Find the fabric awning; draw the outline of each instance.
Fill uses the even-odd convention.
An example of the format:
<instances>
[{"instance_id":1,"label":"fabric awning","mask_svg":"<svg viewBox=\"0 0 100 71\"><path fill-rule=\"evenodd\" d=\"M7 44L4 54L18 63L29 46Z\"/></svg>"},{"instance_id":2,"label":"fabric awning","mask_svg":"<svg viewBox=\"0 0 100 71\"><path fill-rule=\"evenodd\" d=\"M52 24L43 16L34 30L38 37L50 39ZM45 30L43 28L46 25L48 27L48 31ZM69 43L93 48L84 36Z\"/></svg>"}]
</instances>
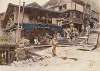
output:
<instances>
[{"instance_id":1,"label":"fabric awning","mask_svg":"<svg viewBox=\"0 0 100 71\"><path fill-rule=\"evenodd\" d=\"M62 27L60 26L59 26L52 24L36 24L28 23L24 23L22 26L24 31L30 31L37 30L41 30L45 29L46 30L59 32L62 31Z\"/></svg>"},{"instance_id":2,"label":"fabric awning","mask_svg":"<svg viewBox=\"0 0 100 71\"><path fill-rule=\"evenodd\" d=\"M28 23L24 23L19 25L22 26L24 32L25 31L32 32L34 30L48 30L50 32L62 32L62 26L58 26L53 24L46 24L44 23L40 24ZM7 32L9 32L11 29L13 31L17 29L17 23L11 27L10 28L5 30Z\"/></svg>"}]
</instances>

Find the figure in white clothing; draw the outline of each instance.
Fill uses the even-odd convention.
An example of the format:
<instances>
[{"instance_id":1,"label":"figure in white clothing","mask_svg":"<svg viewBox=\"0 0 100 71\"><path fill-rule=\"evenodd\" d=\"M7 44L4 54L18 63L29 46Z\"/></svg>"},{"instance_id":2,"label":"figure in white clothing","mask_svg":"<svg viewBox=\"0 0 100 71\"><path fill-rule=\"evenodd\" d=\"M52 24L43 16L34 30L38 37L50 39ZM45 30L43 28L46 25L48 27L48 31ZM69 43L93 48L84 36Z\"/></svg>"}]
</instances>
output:
<instances>
[{"instance_id":1,"label":"figure in white clothing","mask_svg":"<svg viewBox=\"0 0 100 71\"><path fill-rule=\"evenodd\" d=\"M34 44L39 44L39 43L37 36L34 40Z\"/></svg>"}]
</instances>

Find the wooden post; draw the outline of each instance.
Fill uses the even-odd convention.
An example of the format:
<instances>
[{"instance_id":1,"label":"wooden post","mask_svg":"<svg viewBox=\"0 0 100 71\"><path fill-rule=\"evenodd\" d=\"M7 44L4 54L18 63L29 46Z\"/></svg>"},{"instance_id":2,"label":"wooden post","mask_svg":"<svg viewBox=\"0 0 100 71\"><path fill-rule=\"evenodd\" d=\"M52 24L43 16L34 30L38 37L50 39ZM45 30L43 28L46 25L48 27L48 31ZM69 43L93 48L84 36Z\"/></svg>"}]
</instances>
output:
<instances>
[{"instance_id":1,"label":"wooden post","mask_svg":"<svg viewBox=\"0 0 100 71\"><path fill-rule=\"evenodd\" d=\"M85 20L86 8L86 3L83 7L83 16L84 28L84 32L86 32L86 24Z\"/></svg>"},{"instance_id":2,"label":"wooden post","mask_svg":"<svg viewBox=\"0 0 100 71\"><path fill-rule=\"evenodd\" d=\"M100 47L99 44L100 46L100 41L99 43L100 39L100 33L98 33L97 42L95 46L92 50L96 50L95 49Z\"/></svg>"},{"instance_id":3,"label":"wooden post","mask_svg":"<svg viewBox=\"0 0 100 71\"><path fill-rule=\"evenodd\" d=\"M100 33L98 33L97 41L96 48L100 47L99 46L99 42L100 38L99 40L100 36Z\"/></svg>"},{"instance_id":4,"label":"wooden post","mask_svg":"<svg viewBox=\"0 0 100 71\"><path fill-rule=\"evenodd\" d=\"M76 9L76 2L75 4L75 11Z\"/></svg>"},{"instance_id":5,"label":"wooden post","mask_svg":"<svg viewBox=\"0 0 100 71\"><path fill-rule=\"evenodd\" d=\"M25 2L23 2L23 10L22 14L23 14L22 20L22 24L23 24L24 18L24 12Z\"/></svg>"}]
</instances>

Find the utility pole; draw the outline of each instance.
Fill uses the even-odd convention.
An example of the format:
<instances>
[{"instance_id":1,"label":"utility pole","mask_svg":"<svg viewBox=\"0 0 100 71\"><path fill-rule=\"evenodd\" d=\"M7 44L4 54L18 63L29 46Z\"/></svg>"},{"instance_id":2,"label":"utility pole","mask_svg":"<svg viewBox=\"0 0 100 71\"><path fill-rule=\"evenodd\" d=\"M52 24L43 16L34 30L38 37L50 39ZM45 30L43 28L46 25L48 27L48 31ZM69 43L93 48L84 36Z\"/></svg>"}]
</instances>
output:
<instances>
[{"instance_id":1,"label":"utility pole","mask_svg":"<svg viewBox=\"0 0 100 71\"><path fill-rule=\"evenodd\" d=\"M20 29L20 16L21 4L21 0L19 0L19 2L18 13L17 24L18 22L17 26L16 35L16 40L17 46L20 39L21 30Z\"/></svg>"}]
</instances>

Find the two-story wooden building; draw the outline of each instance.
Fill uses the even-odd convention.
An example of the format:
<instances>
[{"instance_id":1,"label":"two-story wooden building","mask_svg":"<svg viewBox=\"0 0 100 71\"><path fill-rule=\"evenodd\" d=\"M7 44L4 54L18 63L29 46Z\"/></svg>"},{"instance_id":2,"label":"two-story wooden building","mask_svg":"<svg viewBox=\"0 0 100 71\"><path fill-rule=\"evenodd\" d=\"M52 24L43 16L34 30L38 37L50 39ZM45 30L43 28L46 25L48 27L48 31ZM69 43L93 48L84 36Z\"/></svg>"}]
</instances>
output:
<instances>
[{"instance_id":1,"label":"two-story wooden building","mask_svg":"<svg viewBox=\"0 0 100 71\"><path fill-rule=\"evenodd\" d=\"M85 31L86 30L86 26L90 25L92 23L93 24L97 24L98 22L98 18L99 20L98 16L99 17L97 12L94 11L96 10L92 10L91 5L90 6L89 2L86 2L82 0L51 0L47 2L44 6L46 8L52 10L59 11L63 13L63 20L62 18L63 22L63 25L69 25L72 21L74 24L74 25L79 31L80 32L82 31L82 27Z\"/></svg>"},{"instance_id":2,"label":"two-story wooden building","mask_svg":"<svg viewBox=\"0 0 100 71\"><path fill-rule=\"evenodd\" d=\"M71 22L72 23L73 23L75 28L77 29L80 34L82 31L86 31L86 27L88 26L93 27L93 25L98 23L99 19L98 21L98 13L93 10L91 10L91 5L82 1L83 0L50 0L50 1L46 3L43 7L37 4L38 3L33 3L25 6L21 6L20 15L18 13L19 7L18 5L10 4L8 6L5 17L4 21L2 25L3 29L4 27L7 33L8 31L11 35L12 33L11 37L16 35L16 27L18 24L18 16L20 17L19 22L21 27L20 27L22 30L21 36L23 37L23 36L29 39L32 38L29 36L35 36L33 37L37 36L40 37L38 36L43 36L49 33L50 34L54 32L62 32L59 30L63 29L60 27L68 28ZM14 39L15 39L15 37L11 38Z\"/></svg>"},{"instance_id":3,"label":"two-story wooden building","mask_svg":"<svg viewBox=\"0 0 100 71\"><path fill-rule=\"evenodd\" d=\"M18 5L10 4L8 6L5 16L2 26L2 28L5 28L5 32L8 33L9 37L11 34L12 38L13 39L17 38L15 37L16 35L16 31L18 23L18 17L20 18L19 20L21 31L21 37L26 37L24 38L30 39L35 37L39 37L43 36L42 37L46 35L47 34L51 34L55 32L61 32L61 27L56 24L55 22L55 18L61 17L61 14L63 13L60 12L47 9L44 8L40 6L35 3L35 6L34 3L23 7L22 5L20 8L20 16L18 13L19 7Z\"/></svg>"}]
</instances>

